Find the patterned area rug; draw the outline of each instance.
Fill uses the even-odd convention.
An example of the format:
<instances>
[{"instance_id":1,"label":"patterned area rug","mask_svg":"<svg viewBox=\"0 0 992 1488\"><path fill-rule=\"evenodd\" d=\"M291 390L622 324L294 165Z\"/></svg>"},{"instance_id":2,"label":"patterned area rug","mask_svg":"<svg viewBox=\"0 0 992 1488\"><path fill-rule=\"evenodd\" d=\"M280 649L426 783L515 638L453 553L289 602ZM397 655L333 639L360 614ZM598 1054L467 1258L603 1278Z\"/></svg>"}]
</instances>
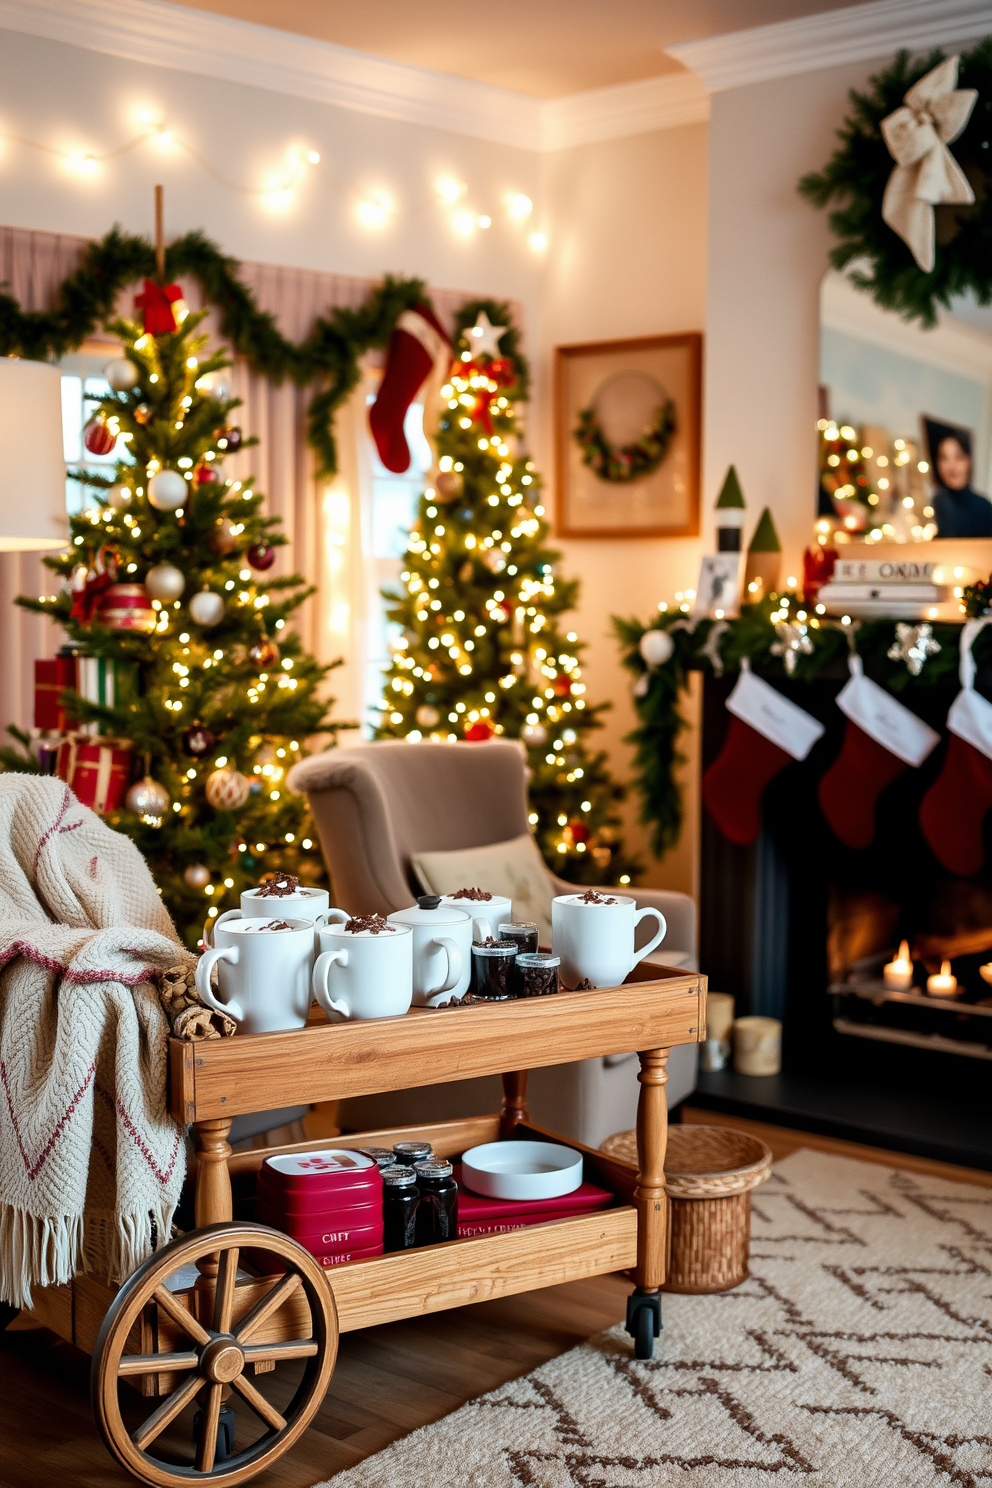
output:
<instances>
[{"instance_id":1,"label":"patterned area rug","mask_svg":"<svg viewBox=\"0 0 992 1488\"><path fill-rule=\"evenodd\" d=\"M992 1476L992 1191L804 1150L776 1165L770 1182L753 1195L751 1278L733 1292L712 1297L666 1296L663 1331L653 1362L635 1362L626 1334L617 1327L402 1440L332 1479L333 1488L647 1488L676 1482L682 1488L802 1483L825 1488L988 1488Z\"/></svg>"}]
</instances>

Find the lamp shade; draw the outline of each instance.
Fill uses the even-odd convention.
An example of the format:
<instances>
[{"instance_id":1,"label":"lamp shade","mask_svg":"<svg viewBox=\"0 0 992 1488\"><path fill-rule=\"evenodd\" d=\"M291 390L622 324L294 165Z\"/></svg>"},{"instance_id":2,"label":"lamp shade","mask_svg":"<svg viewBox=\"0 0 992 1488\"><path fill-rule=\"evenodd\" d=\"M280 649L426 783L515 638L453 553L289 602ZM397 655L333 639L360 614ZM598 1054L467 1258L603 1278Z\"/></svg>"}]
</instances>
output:
<instances>
[{"instance_id":1,"label":"lamp shade","mask_svg":"<svg viewBox=\"0 0 992 1488\"><path fill-rule=\"evenodd\" d=\"M58 367L27 360L0 357L0 551L27 551L63 548L68 541L61 405L61 375Z\"/></svg>"}]
</instances>

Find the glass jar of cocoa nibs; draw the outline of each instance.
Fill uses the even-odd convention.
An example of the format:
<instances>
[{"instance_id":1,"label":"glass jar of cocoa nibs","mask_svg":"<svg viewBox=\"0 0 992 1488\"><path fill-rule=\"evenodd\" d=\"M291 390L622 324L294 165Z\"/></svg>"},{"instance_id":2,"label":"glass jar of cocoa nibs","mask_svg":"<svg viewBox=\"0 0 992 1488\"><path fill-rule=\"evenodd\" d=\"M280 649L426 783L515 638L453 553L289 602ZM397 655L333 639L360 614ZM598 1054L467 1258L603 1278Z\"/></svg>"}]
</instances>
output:
<instances>
[{"instance_id":1,"label":"glass jar of cocoa nibs","mask_svg":"<svg viewBox=\"0 0 992 1488\"><path fill-rule=\"evenodd\" d=\"M514 965L517 955L517 945L511 940L489 940L483 943L472 942L472 966L471 991L475 997L489 1001L507 1001L513 994L511 985Z\"/></svg>"},{"instance_id":2,"label":"glass jar of cocoa nibs","mask_svg":"<svg viewBox=\"0 0 992 1488\"><path fill-rule=\"evenodd\" d=\"M418 1161L429 1159L434 1156L432 1144L425 1141L407 1141L394 1144L392 1150L395 1162L407 1165L411 1165Z\"/></svg>"},{"instance_id":3,"label":"glass jar of cocoa nibs","mask_svg":"<svg viewBox=\"0 0 992 1488\"><path fill-rule=\"evenodd\" d=\"M522 998L539 997L559 993L560 957L549 953L534 952L519 954L516 960L514 983L516 996Z\"/></svg>"},{"instance_id":4,"label":"glass jar of cocoa nibs","mask_svg":"<svg viewBox=\"0 0 992 1488\"><path fill-rule=\"evenodd\" d=\"M412 1167L396 1164L381 1169L383 1188L383 1252L393 1252L412 1248L418 1243L416 1223L420 1202L420 1195L417 1183L417 1175Z\"/></svg>"},{"instance_id":5,"label":"glass jar of cocoa nibs","mask_svg":"<svg viewBox=\"0 0 992 1488\"><path fill-rule=\"evenodd\" d=\"M537 952L539 948L539 928L536 923L526 922L505 922L498 925L498 932L500 940L511 940L517 945L518 953Z\"/></svg>"},{"instance_id":6,"label":"glass jar of cocoa nibs","mask_svg":"<svg viewBox=\"0 0 992 1488\"><path fill-rule=\"evenodd\" d=\"M453 1169L451 1162L436 1158L415 1164L416 1179L420 1200L415 1223L416 1245L429 1245L457 1239L458 1186L452 1175Z\"/></svg>"},{"instance_id":7,"label":"glass jar of cocoa nibs","mask_svg":"<svg viewBox=\"0 0 992 1488\"><path fill-rule=\"evenodd\" d=\"M397 1160L396 1154L390 1149L375 1147L367 1147L360 1150L363 1155L369 1157L376 1163L380 1170L396 1164Z\"/></svg>"}]
</instances>

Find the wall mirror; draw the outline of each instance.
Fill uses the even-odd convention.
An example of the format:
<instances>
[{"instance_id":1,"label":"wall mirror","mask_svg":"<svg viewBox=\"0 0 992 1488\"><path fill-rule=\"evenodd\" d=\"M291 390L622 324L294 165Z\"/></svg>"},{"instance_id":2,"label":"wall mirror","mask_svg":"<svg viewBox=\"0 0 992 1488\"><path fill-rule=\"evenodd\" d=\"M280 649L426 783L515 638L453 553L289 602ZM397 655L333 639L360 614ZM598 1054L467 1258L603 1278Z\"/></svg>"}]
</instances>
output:
<instances>
[{"instance_id":1,"label":"wall mirror","mask_svg":"<svg viewBox=\"0 0 992 1488\"><path fill-rule=\"evenodd\" d=\"M822 282L820 301L819 403L819 518L835 522L853 537L870 542L924 542L934 538L992 537L992 338L992 310L962 297L930 331L884 310L840 273L829 271Z\"/></svg>"}]
</instances>

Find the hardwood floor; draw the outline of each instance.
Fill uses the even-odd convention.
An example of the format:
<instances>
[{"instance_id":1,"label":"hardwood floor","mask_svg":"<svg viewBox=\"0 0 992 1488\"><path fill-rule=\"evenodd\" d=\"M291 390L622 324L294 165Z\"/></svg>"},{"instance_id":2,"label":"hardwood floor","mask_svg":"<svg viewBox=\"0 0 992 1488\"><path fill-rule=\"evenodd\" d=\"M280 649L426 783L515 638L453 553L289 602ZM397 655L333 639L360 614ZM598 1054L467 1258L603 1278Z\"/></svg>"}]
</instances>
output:
<instances>
[{"instance_id":1,"label":"hardwood floor","mask_svg":"<svg viewBox=\"0 0 992 1488\"><path fill-rule=\"evenodd\" d=\"M629 1282L621 1276L607 1276L346 1335L327 1396L312 1427L272 1471L252 1481L260 1488L307 1488L382 1449L393 1440L458 1408L462 1403L536 1367L624 1317ZM110 1459L92 1424L89 1407L89 1358L28 1319L18 1319L0 1339L0 1488L123 1488L134 1481ZM804 1146L992 1187L992 1175L686 1107L683 1120L749 1129L767 1142L778 1159Z\"/></svg>"}]
</instances>

